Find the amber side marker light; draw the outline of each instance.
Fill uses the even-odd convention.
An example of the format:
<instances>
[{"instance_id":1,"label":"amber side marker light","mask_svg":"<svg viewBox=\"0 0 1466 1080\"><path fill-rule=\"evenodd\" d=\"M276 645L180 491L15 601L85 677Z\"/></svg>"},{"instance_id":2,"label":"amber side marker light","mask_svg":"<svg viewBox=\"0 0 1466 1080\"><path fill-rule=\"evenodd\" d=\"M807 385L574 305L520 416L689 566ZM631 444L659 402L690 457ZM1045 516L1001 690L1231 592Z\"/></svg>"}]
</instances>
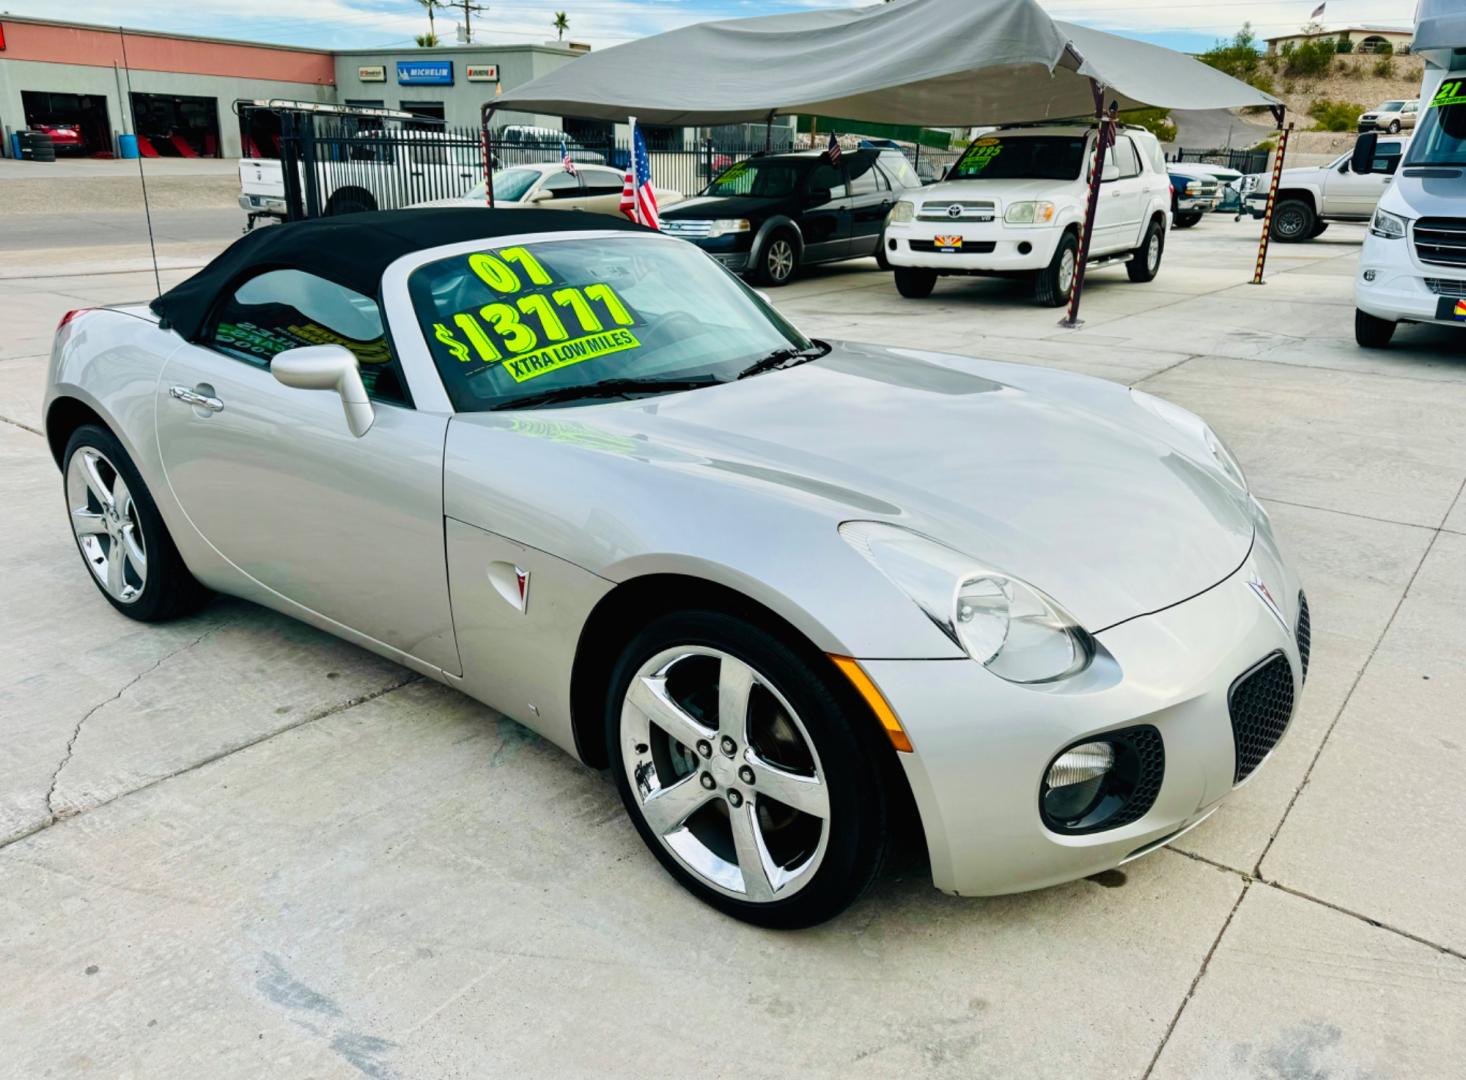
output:
<instances>
[{"instance_id":1,"label":"amber side marker light","mask_svg":"<svg viewBox=\"0 0 1466 1080\"><path fill-rule=\"evenodd\" d=\"M879 690L856 660L850 657L828 654L833 662L849 680L871 708L881 723L892 745L897 751L909 753L913 752L913 747L898 718Z\"/></svg>"}]
</instances>

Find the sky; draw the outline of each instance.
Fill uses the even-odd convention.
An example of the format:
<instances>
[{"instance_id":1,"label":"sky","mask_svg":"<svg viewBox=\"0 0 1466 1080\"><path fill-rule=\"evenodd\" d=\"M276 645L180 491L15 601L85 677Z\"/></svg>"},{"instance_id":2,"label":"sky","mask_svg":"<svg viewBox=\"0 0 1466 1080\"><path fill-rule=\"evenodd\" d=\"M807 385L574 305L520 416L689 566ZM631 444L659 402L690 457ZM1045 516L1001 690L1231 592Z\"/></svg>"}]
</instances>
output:
<instances>
[{"instance_id":1,"label":"sky","mask_svg":"<svg viewBox=\"0 0 1466 1080\"><path fill-rule=\"evenodd\" d=\"M429 29L425 9L414 0L0 0L0 17L11 14L322 48L411 47L414 36ZM860 6L860 0L490 0L479 0L487 10L472 17L476 44L538 43L556 38L551 23L555 10L565 10L570 22L569 37L599 48L696 22L820 8ZM1042 0L1049 15L1188 51L1202 51L1250 21L1259 38L1291 32L1308 22L1315 0ZM1329 0L1322 24L1335 27L1357 22L1410 25L1416 0ZM462 20L461 7L438 10L438 33L444 44L453 44L453 24Z\"/></svg>"}]
</instances>

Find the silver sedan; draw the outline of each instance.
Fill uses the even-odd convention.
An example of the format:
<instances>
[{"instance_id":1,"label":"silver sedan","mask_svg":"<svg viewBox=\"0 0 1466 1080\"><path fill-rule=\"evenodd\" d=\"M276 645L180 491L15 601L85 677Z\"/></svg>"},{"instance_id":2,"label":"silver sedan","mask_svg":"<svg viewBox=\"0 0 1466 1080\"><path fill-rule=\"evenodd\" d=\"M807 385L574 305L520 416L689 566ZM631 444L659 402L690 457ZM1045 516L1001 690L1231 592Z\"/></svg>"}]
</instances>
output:
<instances>
[{"instance_id":1,"label":"silver sedan","mask_svg":"<svg viewBox=\"0 0 1466 1080\"><path fill-rule=\"evenodd\" d=\"M695 246L574 212L415 210L298 224L252 233L191 280L152 303L71 313L57 330L45 416L84 570L118 612L148 622L184 615L217 591L250 599L331 632L482 700L613 777L648 850L697 898L763 926L803 927L834 916L872 884L907 820L918 822L936 887L967 896L1033 889L1111 868L1166 843L1207 816L1266 759L1289 725L1308 664L1308 605L1235 458L1201 419L1160 399L1094 378L925 351L811 340Z\"/></svg>"}]
</instances>

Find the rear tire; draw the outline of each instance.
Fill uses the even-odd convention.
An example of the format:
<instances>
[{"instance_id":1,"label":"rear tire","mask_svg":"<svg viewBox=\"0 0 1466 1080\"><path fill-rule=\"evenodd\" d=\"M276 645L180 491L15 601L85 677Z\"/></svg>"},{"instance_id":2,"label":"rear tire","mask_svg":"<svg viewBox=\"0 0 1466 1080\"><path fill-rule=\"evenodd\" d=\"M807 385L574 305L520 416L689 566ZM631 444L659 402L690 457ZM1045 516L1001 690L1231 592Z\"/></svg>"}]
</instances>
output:
<instances>
[{"instance_id":1,"label":"rear tire","mask_svg":"<svg viewBox=\"0 0 1466 1080\"><path fill-rule=\"evenodd\" d=\"M370 193L360 189L342 189L335 192L328 201L325 212L329 216L373 211L377 209L376 201Z\"/></svg>"},{"instance_id":2,"label":"rear tire","mask_svg":"<svg viewBox=\"0 0 1466 1080\"><path fill-rule=\"evenodd\" d=\"M1378 349L1386 348L1390 342L1397 326L1396 322L1376 317L1356 308L1355 325L1355 334L1357 345L1363 348Z\"/></svg>"},{"instance_id":3,"label":"rear tire","mask_svg":"<svg viewBox=\"0 0 1466 1080\"><path fill-rule=\"evenodd\" d=\"M1132 282L1141 283L1148 283L1156 277L1161 264L1164 246L1164 228L1160 221L1152 220L1145 233L1141 245L1126 263L1127 274Z\"/></svg>"},{"instance_id":4,"label":"rear tire","mask_svg":"<svg viewBox=\"0 0 1466 1080\"><path fill-rule=\"evenodd\" d=\"M1048 267L1038 272L1034 279L1034 297L1039 305L1047 307L1063 306L1067 301L1077 267L1078 251L1078 241L1073 232L1067 231L1062 236Z\"/></svg>"},{"instance_id":5,"label":"rear tire","mask_svg":"<svg viewBox=\"0 0 1466 1080\"><path fill-rule=\"evenodd\" d=\"M920 299L928 297L933 291L938 276L935 271L920 268L904 267L894 267L894 281L900 295L906 298Z\"/></svg>"},{"instance_id":6,"label":"rear tire","mask_svg":"<svg viewBox=\"0 0 1466 1080\"><path fill-rule=\"evenodd\" d=\"M1188 212L1184 213L1178 212L1173 216L1173 223L1175 228L1182 229L1193 227L1201 221L1203 215L1198 212Z\"/></svg>"},{"instance_id":7,"label":"rear tire","mask_svg":"<svg viewBox=\"0 0 1466 1080\"><path fill-rule=\"evenodd\" d=\"M1399 120L1394 120L1389 125L1387 130L1389 134L1398 134L1401 130L1401 124Z\"/></svg>"},{"instance_id":8,"label":"rear tire","mask_svg":"<svg viewBox=\"0 0 1466 1080\"><path fill-rule=\"evenodd\" d=\"M874 883L890 845L891 778L882 764L879 726L847 689L832 664L809 645L719 611L692 610L662 616L634 636L613 669L605 704L605 733L610 766L627 812L647 847L680 884L703 902L745 922L776 929L804 928L834 917ZM778 800L776 790L801 798L804 810ZM721 716L728 700L740 704L737 716Z\"/></svg>"},{"instance_id":9,"label":"rear tire","mask_svg":"<svg viewBox=\"0 0 1466 1080\"><path fill-rule=\"evenodd\" d=\"M1314 209L1308 202L1300 199L1286 199L1277 203L1274 208L1270 231L1272 239L1285 243L1300 242L1311 238L1317 219Z\"/></svg>"},{"instance_id":10,"label":"rear tire","mask_svg":"<svg viewBox=\"0 0 1466 1080\"><path fill-rule=\"evenodd\" d=\"M73 433L63 454L63 488L74 539L94 584L113 607L128 617L141 622L163 622L191 613L204 605L211 594L190 573L170 536L147 487L121 443L108 429L86 424Z\"/></svg>"}]
</instances>

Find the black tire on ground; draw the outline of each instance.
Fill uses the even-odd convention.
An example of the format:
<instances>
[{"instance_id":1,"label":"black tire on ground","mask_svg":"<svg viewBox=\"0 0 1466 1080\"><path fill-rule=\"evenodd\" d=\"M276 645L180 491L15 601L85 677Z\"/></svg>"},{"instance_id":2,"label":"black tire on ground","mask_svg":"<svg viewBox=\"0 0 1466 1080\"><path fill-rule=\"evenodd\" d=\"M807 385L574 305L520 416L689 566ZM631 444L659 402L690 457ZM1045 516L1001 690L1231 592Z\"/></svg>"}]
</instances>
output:
<instances>
[{"instance_id":1,"label":"black tire on ground","mask_svg":"<svg viewBox=\"0 0 1466 1080\"><path fill-rule=\"evenodd\" d=\"M1355 335L1357 344L1363 348L1384 348L1388 346L1398 323L1388 320L1379 318L1356 308L1355 323Z\"/></svg>"},{"instance_id":2,"label":"black tire on ground","mask_svg":"<svg viewBox=\"0 0 1466 1080\"><path fill-rule=\"evenodd\" d=\"M661 617L636 634L624 650L611 675L605 706L605 728L609 764L627 812L644 842L667 871L689 892L714 908L743 921L775 929L798 929L829 920L859 898L877 879L891 842L892 775L883 763L880 725L845 683L832 663L805 641L772 632L735 616L711 610L690 610ZM830 799L825 853L812 878L790 897L757 903L732 897L706 885L665 848L646 822L628 777L620 743L622 704L628 687L639 668L660 651L681 646L710 647L740 658L776 687L803 723L818 756Z\"/></svg>"},{"instance_id":3,"label":"black tire on ground","mask_svg":"<svg viewBox=\"0 0 1466 1080\"><path fill-rule=\"evenodd\" d=\"M373 211L377 209L376 201L370 193L360 189L341 189L334 193L328 201L325 211L326 215L331 216Z\"/></svg>"},{"instance_id":4,"label":"black tire on ground","mask_svg":"<svg viewBox=\"0 0 1466 1080\"><path fill-rule=\"evenodd\" d=\"M1126 264L1127 273L1131 282L1146 283L1155 278L1160 267L1165 243L1165 231L1161 220L1152 220L1145 232L1140 247L1136 249Z\"/></svg>"},{"instance_id":5,"label":"black tire on ground","mask_svg":"<svg viewBox=\"0 0 1466 1080\"><path fill-rule=\"evenodd\" d=\"M879 270L888 271L892 269L888 260L886 250L886 238L883 232L880 236L875 252L875 256Z\"/></svg>"},{"instance_id":6,"label":"black tire on ground","mask_svg":"<svg viewBox=\"0 0 1466 1080\"><path fill-rule=\"evenodd\" d=\"M206 604L212 593L195 579L184 563L145 483L121 443L110 431L95 425L84 425L73 432L62 457L64 498L66 481L74 455L84 448L94 448L116 467L131 494L147 557L147 574L141 594L132 602L124 602L110 595L87 566L86 571L104 597L122 614L141 622L163 622L191 613ZM78 550L85 564L87 556L77 540ZM68 517L73 508L67 505Z\"/></svg>"},{"instance_id":7,"label":"black tire on ground","mask_svg":"<svg viewBox=\"0 0 1466 1080\"><path fill-rule=\"evenodd\" d=\"M1298 242L1311 238L1317 219L1311 203L1301 199L1291 198L1278 201L1274 207L1270 231L1272 239L1285 243Z\"/></svg>"},{"instance_id":8,"label":"black tire on ground","mask_svg":"<svg viewBox=\"0 0 1466 1080\"><path fill-rule=\"evenodd\" d=\"M1201 212L1178 212L1173 217L1173 221L1174 227L1181 229L1193 227L1201 221L1203 216Z\"/></svg>"},{"instance_id":9,"label":"black tire on ground","mask_svg":"<svg viewBox=\"0 0 1466 1080\"><path fill-rule=\"evenodd\" d=\"M1329 228L1329 222L1325 221L1317 221L1314 226L1310 235L1310 239L1317 237Z\"/></svg>"},{"instance_id":10,"label":"black tire on ground","mask_svg":"<svg viewBox=\"0 0 1466 1080\"><path fill-rule=\"evenodd\" d=\"M758 283L775 287L787 284L797 273L799 266L799 247L796 237L787 229L780 229L771 234L757 253L753 269L753 275Z\"/></svg>"},{"instance_id":11,"label":"black tire on ground","mask_svg":"<svg viewBox=\"0 0 1466 1080\"><path fill-rule=\"evenodd\" d=\"M1077 267L1078 247L1077 236L1071 231L1066 231L1062 236L1048 267L1037 272L1034 278L1034 295L1036 302L1042 306L1051 307L1062 306L1067 302L1073 273ZM1064 268L1066 252L1069 256L1070 268L1067 274Z\"/></svg>"},{"instance_id":12,"label":"black tire on ground","mask_svg":"<svg viewBox=\"0 0 1466 1080\"><path fill-rule=\"evenodd\" d=\"M933 290L938 276L936 272L928 269L909 267L894 267L894 280L899 293L902 297L919 299L928 297Z\"/></svg>"},{"instance_id":13,"label":"black tire on ground","mask_svg":"<svg viewBox=\"0 0 1466 1080\"><path fill-rule=\"evenodd\" d=\"M1387 130L1389 134L1398 134L1401 129L1401 124L1399 120L1394 120L1389 125Z\"/></svg>"}]
</instances>

